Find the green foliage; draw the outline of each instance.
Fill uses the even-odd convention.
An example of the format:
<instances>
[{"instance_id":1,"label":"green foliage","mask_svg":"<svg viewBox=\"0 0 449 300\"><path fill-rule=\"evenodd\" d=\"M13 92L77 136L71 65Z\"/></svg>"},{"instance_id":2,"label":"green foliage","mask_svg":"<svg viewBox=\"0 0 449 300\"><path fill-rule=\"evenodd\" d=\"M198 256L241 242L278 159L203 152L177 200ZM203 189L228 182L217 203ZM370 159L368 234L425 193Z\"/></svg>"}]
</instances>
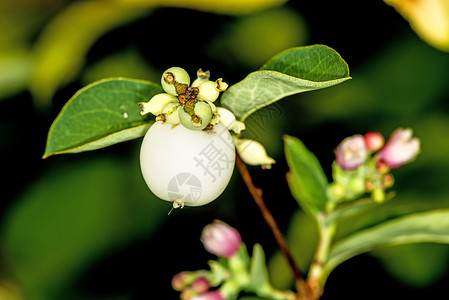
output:
<instances>
[{"instance_id":1,"label":"green foliage","mask_svg":"<svg viewBox=\"0 0 449 300\"><path fill-rule=\"evenodd\" d=\"M263 249L260 244L254 245L253 254L251 258L250 280L249 287L254 290L261 289L259 288L269 284L268 272L266 267L265 256Z\"/></svg>"},{"instance_id":2,"label":"green foliage","mask_svg":"<svg viewBox=\"0 0 449 300\"><path fill-rule=\"evenodd\" d=\"M293 137L287 136L284 138L285 142L285 155L291 171L287 177L290 188L295 198L303 209L314 215L325 210L327 199L326 190L328 181L319 162L312 152L310 152L300 140Z\"/></svg>"},{"instance_id":3,"label":"green foliage","mask_svg":"<svg viewBox=\"0 0 449 300\"><path fill-rule=\"evenodd\" d=\"M141 116L138 103L147 101L153 96L163 91L160 87L150 82L139 80L120 78L102 80L87 86L76 93L66 104L50 128L44 158L54 154L79 152L101 148L125 141L143 136L149 127L148 117Z\"/></svg>"},{"instance_id":4,"label":"green foliage","mask_svg":"<svg viewBox=\"0 0 449 300\"><path fill-rule=\"evenodd\" d=\"M121 78L97 81L78 91L66 104L54 122L49 132L44 158L54 154L73 153L103 148L121 142L143 136L151 122L148 117L140 116L138 103L148 101L153 96L163 91L158 85L147 81ZM313 46L288 50L271 59L262 69L271 70L279 69L287 74L271 71L259 71L251 74L257 77L261 75L257 81L262 77L269 81L264 83L260 86L251 86L259 93L265 88L276 90L276 99L248 98L246 102L233 98L235 86L240 91L243 83L238 83L223 94L222 104L228 104L233 112L244 119L253 112L289 94L286 90L294 89L296 93L334 85L348 79L349 72L346 64L334 50L324 46ZM295 75L314 80L325 80L322 82L294 78ZM255 81L245 79L246 84L253 85ZM285 86L281 90L278 83Z\"/></svg>"},{"instance_id":5,"label":"green foliage","mask_svg":"<svg viewBox=\"0 0 449 300\"><path fill-rule=\"evenodd\" d=\"M370 228L364 229L338 241L331 249L328 260L325 265L324 274L327 275L338 265L344 261L356 255L381 247L412 243L432 242L437 243L449 243L449 210L438 210L408 215L384 222Z\"/></svg>"},{"instance_id":6,"label":"green foliage","mask_svg":"<svg viewBox=\"0 0 449 300\"><path fill-rule=\"evenodd\" d=\"M280 53L272 58L258 71L249 74L245 79L229 88L227 92L222 95L221 103L235 114L242 122L252 113L257 110L275 102L287 96L303 92L315 90L329 87L350 79L348 66L344 60L332 49L328 47L320 45L313 46L293 48Z\"/></svg>"}]
</instances>

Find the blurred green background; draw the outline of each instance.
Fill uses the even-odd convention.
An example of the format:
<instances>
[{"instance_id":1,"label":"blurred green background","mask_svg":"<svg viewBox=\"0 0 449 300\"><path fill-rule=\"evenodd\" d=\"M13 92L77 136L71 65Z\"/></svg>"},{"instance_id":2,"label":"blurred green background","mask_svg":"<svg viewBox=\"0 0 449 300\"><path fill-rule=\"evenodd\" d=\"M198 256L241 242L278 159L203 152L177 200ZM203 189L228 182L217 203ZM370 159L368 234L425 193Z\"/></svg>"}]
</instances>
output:
<instances>
[{"instance_id":1,"label":"blurred green background","mask_svg":"<svg viewBox=\"0 0 449 300\"><path fill-rule=\"evenodd\" d=\"M171 204L155 198L147 188L140 174L138 158L140 139L83 154L55 156L42 161L48 129L64 104L78 89L91 82L105 77L120 76L158 81L162 71L172 66L182 66L192 75L199 68L210 70L213 78L223 77L228 84L235 84L278 52L290 47L314 44L325 44L335 49L348 62L353 79L335 87L289 97L254 114L248 120L245 136L260 140L278 163L269 171L251 168L256 185L263 186L266 203L287 235L303 268L307 266L315 237L314 226L298 208L288 189L285 179L287 168L283 153L282 135L296 135L315 153L329 176L335 147L346 136L378 130L387 137L398 126L412 127L422 142L422 152L417 161L395 172L397 197L390 202L343 224L338 233L340 237L381 220L412 212L449 206L449 138L449 54L435 49L423 42L395 10L381 1L350 1L321 3L316 1L243 1L168 1L166 7L157 6L165 1L104 1L23 0L0 2L0 146L3 176L0 212L0 299L176 299L180 296L170 288L171 276L180 271L207 268L207 260L214 258L203 249L199 237L203 226L218 218L239 229L249 248L260 242L266 251L273 281L278 287L291 288L291 279L270 232L236 171L224 195L205 207L178 209L167 216ZM341 265L330 276L323 299L412 299L435 298L442 293L449 278L449 247L442 245L424 244L383 249L357 257Z\"/></svg>"}]
</instances>

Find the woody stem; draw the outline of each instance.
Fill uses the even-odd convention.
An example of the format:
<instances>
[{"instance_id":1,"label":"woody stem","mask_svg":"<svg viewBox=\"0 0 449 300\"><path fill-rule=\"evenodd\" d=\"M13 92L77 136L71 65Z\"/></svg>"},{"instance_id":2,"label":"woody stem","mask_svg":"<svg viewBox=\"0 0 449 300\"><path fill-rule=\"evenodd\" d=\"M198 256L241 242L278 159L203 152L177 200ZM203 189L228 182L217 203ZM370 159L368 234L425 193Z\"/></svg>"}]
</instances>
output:
<instances>
[{"instance_id":1,"label":"woody stem","mask_svg":"<svg viewBox=\"0 0 449 300\"><path fill-rule=\"evenodd\" d=\"M273 216L266 206L262 196L262 190L256 187L253 182L247 166L236 152L236 164L241 174L242 178L246 184L252 196L259 208L265 220L268 224L281 250L289 265L295 279L296 288L299 294L305 295L309 292L305 281L300 270L295 261L290 251L286 241L275 220Z\"/></svg>"}]
</instances>

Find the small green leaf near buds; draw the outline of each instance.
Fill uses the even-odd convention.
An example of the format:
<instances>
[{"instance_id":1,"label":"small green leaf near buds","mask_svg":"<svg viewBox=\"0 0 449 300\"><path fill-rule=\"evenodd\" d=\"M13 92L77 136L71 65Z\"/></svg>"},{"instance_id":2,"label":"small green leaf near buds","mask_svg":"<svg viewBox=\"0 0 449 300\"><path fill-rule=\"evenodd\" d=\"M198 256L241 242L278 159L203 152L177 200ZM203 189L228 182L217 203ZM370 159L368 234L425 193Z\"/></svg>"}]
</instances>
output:
<instances>
[{"instance_id":1,"label":"small green leaf near buds","mask_svg":"<svg viewBox=\"0 0 449 300\"><path fill-rule=\"evenodd\" d=\"M229 110L218 106L217 111L220 116L220 122L224 125L225 125L228 130L231 130L238 134L240 134L241 131L245 129L245 124L242 122L236 120L235 115Z\"/></svg>"},{"instance_id":2,"label":"small green leaf near buds","mask_svg":"<svg viewBox=\"0 0 449 300\"><path fill-rule=\"evenodd\" d=\"M173 102L178 102L178 99L174 96L170 95L166 93L161 93L152 97L149 102L143 103L145 102L138 103L141 108L142 108L141 112L141 116L146 114L151 113L156 116L162 113L162 110L168 103Z\"/></svg>"},{"instance_id":3,"label":"small green leaf near buds","mask_svg":"<svg viewBox=\"0 0 449 300\"><path fill-rule=\"evenodd\" d=\"M254 140L246 139L237 139L236 142L236 147L239 154L242 159L246 164L255 166L257 165L261 165L263 169L270 169L271 165L275 163L275 160L267 155L266 151L262 144Z\"/></svg>"},{"instance_id":4,"label":"small green leaf near buds","mask_svg":"<svg viewBox=\"0 0 449 300\"><path fill-rule=\"evenodd\" d=\"M218 98L219 94L220 91L218 90L216 82L214 82L209 80L202 83L198 86L199 92L197 97L202 100L206 100L212 102L213 102Z\"/></svg>"},{"instance_id":5,"label":"small green leaf near buds","mask_svg":"<svg viewBox=\"0 0 449 300\"><path fill-rule=\"evenodd\" d=\"M184 93L186 88L190 85L190 78L187 72L183 69L179 67L171 67L164 72L161 78L161 85L164 91L171 95L177 96L181 93Z\"/></svg>"}]
</instances>

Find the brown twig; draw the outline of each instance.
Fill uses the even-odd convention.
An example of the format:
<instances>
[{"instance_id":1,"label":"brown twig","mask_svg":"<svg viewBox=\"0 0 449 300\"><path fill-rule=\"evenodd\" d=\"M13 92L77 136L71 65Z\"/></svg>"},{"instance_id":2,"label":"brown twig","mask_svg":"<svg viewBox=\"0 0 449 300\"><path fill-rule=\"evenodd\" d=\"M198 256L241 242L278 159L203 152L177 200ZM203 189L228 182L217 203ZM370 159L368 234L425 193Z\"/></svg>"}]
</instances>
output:
<instances>
[{"instance_id":1,"label":"brown twig","mask_svg":"<svg viewBox=\"0 0 449 300\"><path fill-rule=\"evenodd\" d=\"M273 233L276 240L281 250L289 265L295 279L295 283L298 294L304 296L309 294L309 290L301 272L296 263L289 249L286 241L275 220L273 216L266 206L262 196L262 190L256 187L253 182L251 176L247 167L240 157L237 152L236 157L236 164L240 172L242 177L248 188L252 196L259 208L265 220L268 224Z\"/></svg>"}]
</instances>

